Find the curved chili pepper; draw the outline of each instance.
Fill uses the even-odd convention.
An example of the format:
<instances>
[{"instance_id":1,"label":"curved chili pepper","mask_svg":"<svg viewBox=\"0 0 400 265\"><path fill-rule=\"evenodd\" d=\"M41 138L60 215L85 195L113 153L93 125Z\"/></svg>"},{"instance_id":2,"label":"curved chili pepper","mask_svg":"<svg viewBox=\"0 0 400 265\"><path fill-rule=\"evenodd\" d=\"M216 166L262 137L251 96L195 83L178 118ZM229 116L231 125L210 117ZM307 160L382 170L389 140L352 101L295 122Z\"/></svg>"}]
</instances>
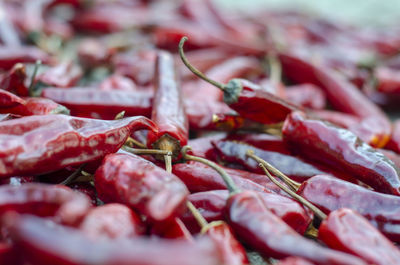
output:
<instances>
[{"instance_id":1,"label":"curved chili pepper","mask_svg":"<svg viewBox=\"0 0 400 265\"><path fill-rule=\"evenodd\" d=\"M279 57L286 75L291 79L297 82L304 83L311 83L316 85L324 90L330 103L338 110L354 115L362 119L368 119L370 124L374 124L371 129L375 130L375 135L367 142L376 147L382 147L388 142L391 129L391 125L386 115L374 104L367 99L358 88L353 85L334 73L333 71L321 66L316 66L306 60L294 55L287 53L280 53Z\"/></svg>"},{"instance_id":2,"label":"curved chili pepper","mask_svg":"<svg viewBox=\"0 0 400 265\"><path fill-rule=\"evenodd\" d=\"M400 239L400 215L392 209L397 209L400 204L400 200L398 196L389 195L375 192L351 183L325 175L317 175L304 182L299 189L297 193L309 201L323 211L328 214L333 211L342 208L348 208L356 211L365 217L378 229L392 240L398 242Z\"/></svg>"},{"instance_id":3,"label":"curved chili pepper","mask_svg":"<svg viewBox=\"0 0 400 265\"><path fill-rule=\"evenodd\" d=\"M301 84L303 85L290 86L289 85L285 91L285 99L290 102L298 106L301 106L305 108L318 109L324 109L326 106L326 97L323 91L319 88L312 84Z\"/></svg>"},{"instance_id":4,"label":"curved chili pepper","mask_svg":"<svg viewBox=\"0 0 400 265\"><path fill-rule=\"evenodd\" d=\"M0 109L5 109L23 105L25 102L23 99L7 91L0 89Z\"/></svg>"},{"instance_id":5,"label":"curved chili pepper","mask_svg":"<svg viewBox=\"0 0 400 265\"><path fill-rule=\"evenodd\" d=\"M105 157L102 164L95 173L95 185L100 199L105 202L119 202L125 204L130 207L147 216L151 221L160 222L170 219L177 215L182 211L188 192L186 186L174 175L169 173L150 162L140 157L134 155L116 154L111 154Z\"/></svg>"},{"instance_id":6,"label":"curved chili pepper","mask_svg":"<svg viewBox=\"0 0 400 265\"><path fill-rule=\"evenodd\" d=\"M155 85L156 92L153 103L152 118L158 128L158 132L149 132L147 140L147 145L156 149L166 150L172 152L175 159L179 158L181 148L187 144L189 131L187 117L185 111L183 100L180 88L177 83L175 75L173 56L169 53L165 52L159 52L157 56L155 76L156 76Z\"/></svg>"},{"instance_id":7,"label":"curved chili pepper","mask_svg":"<svg viewBox=\"0 0 400 265\"><path fill-rule=\"evenodd\" d=\"M279 218L266 208L266 204L262 200L259 195L251 191L244 191L232 195L228 198L226 208L226 217L237 235L250 246L260 252L261 254L276 258L284 258L290 256L297 256L318 264L347 264L351 265L360 264L366 264L357 257L351 255L325 248L310 240L304 238Z\"/></svg>"},{"instance_id":8,"label":"curved chili pepper","mask_svg":"<svg viewBox=\"0 0 400 265\"><path fill-rule=\"evenodd\" d=\"M226 137L226 133L217 133L219 134L215 134L208 136L200 137L193 139L188 140L188 144L191 148L190 152L195 156L200 157L206 158L210 160L215 161L216 155L215 151L214 153L214 148L212 144L212 141L217 141Z\"/></svg>"},{"instance_id":9,"label":"curved chili pepper","mask_svg":"<svg viewBox=\"0 0 400 265\"><path fill-rule=\"evenodd\" d=\"M109 153L115 152L121 147L128 137L134 130L143 129L156 130L155 125L149 120L143 117L132 117L119 120L107 121L72 117L64 115L39 115L23 117L18 119L5 121L0 123L0 177L29 174L39 174L57 170L69 166L80 164L98 159Z\"/></svg>"},{"instance_id":10,"label":"curved chili pepper","mask_svg":"<svg viewBox=\"0 0 400 265\"><path fill-rule=\"evenodd\" d=\"M342 251L359 257L371 264L383 265L390 264L397 264L400 258L400 250L365 219L357 213L349 209L344 208L331 212L328 217L328 218L323 221L319 229L318 238L330 247L330 248Z\"/></svg>"},{"instance_id":11,"label":"curved chili pepper","mask_svg":"<svg viewBox=\"0 0 400 265\"><path fill-rule=\"evenodd\" d=\"M46 88L43 91L41 96L52 100L66 107L71 111L71 115L77 116L102 118L105 119L114 119L117 114L125 110L125 116L131 116L142 115L150 118L153 95L150 93L144 92L140 93L135 91L130 92L126 91L106 91L84 88L73 88L69 89L55 88Z\"/></svg>"},{"instance_id":12,"label":"curved chili pepper","mask_svg":"<svg viewBox=\"0 0 400 265\"><path fill-rule=\"evenodd\" d=\"M179 217L176 217L169 220L162 222L156 223L152 226L152 230L151 233L159 236L163 238L178 239L183 239L193 243L194 239L189 231L186 227L185 225Z\"/></svg>"},{"instance_id":13,"label":"curved chili pepper","mask_svg":"<svg viewBox=\"0 0 400 265\"><path fill-rule=\"evenodd\" d=\"M15 107L9 108L0 109L0 113L8 113L16 115L25 116L37 115L58 114L65 114L69 115L70 114L69 110L65 107L49 99L36 97L30 97L28 98L24 98L24 103Z\"/></svg>"},{"instance_id":14,"label":"curved chili pepper","mask_svg":"<svg viewBox=\"0 0 400 265\"><path fill-rule=\"evenodd\" d=\"M79 230L69 228L56 225L31 216L25 216L21 217L13 217L6 219L5 224L11 234L12 241L25 261L35 265L51 265L55 264L70 265L79 265L84 264L93 265L97 264L108 265L120 264L131 265L143 264L150 265L218 265L222 264L221 256L216 245L210 240L206 238L195 241L193 244L188 244L187 241L175 240L151 240L143 238L137 238L130 240L98 241L93 241L84 236Z\"/></svg>"},{"instance_id":15,"label":"curved chili pepper","mask_svg":"<svg viewBox=\"0 0 400 265\"><path fill-rule=\"evenodd\" d=\"M25 84L25 81L27 77L26 72L25 65L18 63L14 65L12 69L5 73L2 74L0 78L0 88L11 92L19 96L29 96L29 93L28 88Z\"/></svg>"},{"instance_id":16,"label":"curved chili pepper","mask_svg":"<svg viewBox=\"0 0 400 265\"><path fill-rule=\"evenodd\" d=\"M86 235L92 239L97 240L108 239L133 238L143 234L144 228L138 215L129 208L121 204L107 204L91 209L82 221L79 227L83 232Z\"/></svg>"},{"instance_id":17,"label":"curved chili pepper","mask_svg":"<svg viewBox=\"0 0 400 265\"><path fill-rule=\"evenodd\" d=\"M3 216L6 211L15 211L19 213L25 213L34 214L40 216L49 216L58 222L70 225L77 225L86 214L91 207L89 199L85 196L77 193L67 187L63 186L34 183L27 183L20 186L0 186L0 211Z\"/></svg>"},{"instance_id":18,"label":"curved chili pepper","mask_svg":"<svg viewBox=\"0 0 400 265\"><path fill-rule=\"evenodd\" d=\"M286 102L280 98L264 90L259 86L247 80L241 79L233 79L227 84L221 84L210 79L193 67L190 64L185 57L183 51L183 45L188 38L184 37L180 40L179 49L181 58L185 65L195 74L204 80L222 90L224 93L223 99L231 108L240 114L244 118L265 124L282 122L288 114L295 110L299 109L298 107L290 103Z\"/></svg>"},{"instance_id":19,"label":"curved chili pepper","mask_svg":"<svg viewBox=\"0 0 400 265\"><path fill-rule=\"evenodd\" d=\"M81 78L83 74L82 69L77 65L72 62L65 62L57 65L48 69L44 72L39 75L35 80L35 86L41 86L39 87L48 86L62 88L66 88L71 87L76 85Z\"/></svg>"},{"instance_id":20,"label":"curved chili pepper","mask_svg":"<svg viewBox=\"0 0 400 265\"><path fill-rule=\"evenodd\" d=\"M400 185L399 172L394 163L362 141L349 131L319 120L315 120L307 119L304 114L297 112L293 112L286 120L282 128L283 140L286 142L297 152L308 158L342 170L349 173L355 178L369 185L376 190L382 192L396 195L400 195Z\"/></svg>"},{"instance_id":21,"label":"curved chili pepper","mask_svg":"<svg viewBox=\"0 0 400 265\"><path fill-rule=\"evenodd\" d=\"M274 214L280 218L300 234L304 233L311 222L313 216L311 212L303 207L297 202L290 198L282 196L277 194L261 192L257 192L262 200L263 200L267 208ZM199 210L204 218L209 222L225 219L223 214L226 202L229 196L229 192L226 190L213 190L202 192L194 193L188 196L188 200ZM199 228L191 215L186 212L181 217L184 222L188 224L188 226L195 231Z\"/></svg>"}]
</instances>

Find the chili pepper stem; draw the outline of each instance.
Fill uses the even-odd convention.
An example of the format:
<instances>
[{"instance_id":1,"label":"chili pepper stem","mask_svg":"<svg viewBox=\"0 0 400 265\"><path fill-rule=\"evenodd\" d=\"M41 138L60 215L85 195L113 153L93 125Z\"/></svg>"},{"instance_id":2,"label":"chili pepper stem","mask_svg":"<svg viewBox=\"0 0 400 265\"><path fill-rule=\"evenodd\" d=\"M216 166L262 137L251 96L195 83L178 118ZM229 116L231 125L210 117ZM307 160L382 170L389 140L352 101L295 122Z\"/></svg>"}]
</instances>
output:
<instances>
[{"instance_id":1,"label":"chili pepper stem","mask_svg":"<svg viewBox=\"0 0 400 265\"><path fill-rule=\"evenodd\" d=\"M169 173L172 173L172 160L171 155L165 155L164 158L166 171Z\"/></svg>"},{"instance_id":2,"label":"chili pepper stem","mask_svg":"<svg viewBox=\"0 0 400 265\"><path fill-rule=\"evenodd\" d=\"M153 149L139 149L131 148L127 146L123 146L122 149L130 153L140 155L171 155L173 154L169 151Z\"/></svg>"},{"instance_id":3,"label":"chili pepper stem","mask_svg":"<svg viewBox=\"0 0 400 265\"><path fill-rule=\"evenodd\" d=\"M187 203L186 203L188 208L198 223L201 228L202 229L208 225L208 223L204 217L201 214L198 210L192 203L193 202L187 201Z\"/></svg>"},{"instance_id":4,"label":"chili pepper stem","mask_svg":"<svg viewBox=\"0 0 400 265\"><path fill-rule=\"evenodd\" d=\"M281 83L282 75L282 68L280 62L277 57L276 54L271 54L268 56L268 60L270 75L270 79L273 85L278 85Z\"/></svg>"},{"instance_id":5,"label":"chili pepper stem","mask_svg":"<svg viewBox=\"0 0 400 265\"><path fill-rule=\"evenodd\" d=\"M146 149L146 145L136 140L131 137L128 137L127 142L126 140L125 145L130 145L129 147L137 146L138 147L142 149Z\"/></svg>"},{"instance_id":6,"label":"chili pepper stem","mask_svg":"<svg viewBox=\"0 0 400 265\"><path fill-rule=\"evenodd\" d=\"M30 84L28 88L29 94L33 94L32 88L33 89L35 83L35 79L38 72L38 70L41 64L42 64L41 60L37 60L35 64L35 65L31 78Z\"/></svg>"},{"instance_id":7,"label":"chili pepper stem","mask_svg":"<svg viewBox=\"0 0 400 265\"><path fill-rule=\"evenodd\" d=\"M322 211L305 199L297 194L293 191L279 182L274 178L272 176L263 164L264 163L259 163L259 165L263 170L269 179L276 185L287 193L292 197L311 210L316 216L322 220L326 219L327 217Z\"/></svg>"},{"instance_id":8,"label":"chili pepper stem","mask_svg":"<svg viewBox=\"0 0 400 265\"><path fill-rule=\"evenodd\" d=\"M223 84L213 80L209 78L203 73L192 65L190 63L184 54L183 48L184 44L188 39L185 35L180 41L179 46L179 53L182 60L186 67L188 67L191 72L192 72L200 78L224 91L226 90L226 85Z\"/></svg>"},{"instance_id":9,"label":"chili pepper stem","mask_svg":"<svg viewBox=\"0 0 400 265\"><path fill-rule=\"evenodd\" d=\"M309 226L307 229L307 230L304 235L307 237L314 238L314 239L318 238L318 229L315 228L311 222Z\"/></svg>"},{"instance_id":10,"label":"chili pepper stem","mask_svg":"<svg viewBox=\"0 0 400 265\"><path fill-rule=\"evenodd\" d=\"M240 190L236 185L232 179L226 172L224 169L217 164L211 161L204 158L198 157L191 155L187 154L187 151L191 149L190 146L184 146L181 151L184 159L199 162L204 164L212 168L218 172L223 179L227 187L227 188L231 194L240 192Z\"/></svg>"},{"instance_id":11,"label":"chili pepper stem","mask_svg":"<svg viewBox=\"0 0 400 265\"><path fill-rule=\"evenodd\" d=\"M119 112L115 117L114 120L118 120L124 118L125 114L125 111L123 111Z\"/></svg>"},{"instance_id":12,"label":"chili pepper stem","mask_svg":"<svg viewBox=\"0 0 400 265\"><path fill-rule=\"evenodd\" d=\"M291 179L284 174L269 163L256 155L255 155L253 150L248 150L246 154L248 156L257 161L257 162L262 164L276 176L278 177L294 191L296 192L300 186L301 184Z\"/></svg>"},{"instance_id":13,"label":"chili pepper stem","mask_svg":"<svg viewBox=\"0 0 400 265\"><path fill-rule=\"evenodd\" d=\"M86 162L85 164L83 164L69 176L63 181L60 183L59 184L63 185L67 185L71 183L75 180L79 173L81 173L82 169L86 166Z\"/></svg>"}]
</instances>

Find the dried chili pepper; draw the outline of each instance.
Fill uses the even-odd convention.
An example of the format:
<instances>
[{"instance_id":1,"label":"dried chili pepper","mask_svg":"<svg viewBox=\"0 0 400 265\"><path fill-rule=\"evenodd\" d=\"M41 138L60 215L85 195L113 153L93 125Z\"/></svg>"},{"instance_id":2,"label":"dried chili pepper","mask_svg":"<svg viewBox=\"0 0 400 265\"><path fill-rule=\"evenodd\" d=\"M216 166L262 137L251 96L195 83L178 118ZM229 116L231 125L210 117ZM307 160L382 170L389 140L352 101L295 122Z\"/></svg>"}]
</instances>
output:
<instances>
[{"instance_id":1,"label":"dried chili pepper","mask_svg":"<svg viewBox=\"0 0 400 265\"><path fill-rule=\"evenodd\" d=\"M214 151L214 148L212 144L212 141L217 141L226 137L226 133L217 133L219 134L215 134L208 136L200 137L193 139L189 139L188 144L191 148L191 154L195 156L206 158L210 160L215 161L216 155Z\"/></svg>"},{"instance_id":2,"label":"dried chili pepper","mask_svg":"<svg viewBox=\"0 0 400 265\"><path fill-rule=\"evenodd\" d=\"M21 98L7 91L0 89L0 108L5 109L14 107L22 105L26 102Z\"/></svg>"},{"instance_id":3,"label":"dried chili pepper","mask_svg":"<svg viewBox=\"0 0 400 265\"><path fill-rule=\"evenodd\" d=\"M195 74L206 81L222 90L224 93L224 102L228 104L229 106L240 114L244 118L265 124L282 122L290 112L300 109L299 108L290 103L286 102L278 97L264 90L257 85L247 80L241 79L233 79L226 85L214 81L210 79L193 67L187 60L183 52L183 46L187 38L183 37L179 45L179 49L182 60L187 67Z\"/></svg>"},{"instance_id":4,"label":"dried chili pepper","mask_svg":"<svg viewBox=\"0 0 400 265\"><path fill-rule=\"evenodd\" d=\"M39 75L35 80L35 85L41 87L46 86L62 88L66 88L76 86L83 74L82 69L77 65L72 62L64 62L52 67L51 67L44 72Z\"/></svg>"},{"instance_id":5,"label":"dried chili pepper","mask_svg":"<svg viewBox=\"0 0 400 265\"><path fill-rule=\"evenodd\" d=\"M69 89L55 88L45 88L42 93L41 96L52 100L66 107L71 111L71 115L77 116L97 118L108 119L114 119L117 114L125 110L125 116L130 116L141 115L149 117L151 113L152 99L152 93L131 91L108 91L84 88L73 88Z\"/></svg>"},{"instance_id":6,"label":"dried chili pepper","mask_svg":"<svg viewBox=\"0 0 400 265\"><path fill-rule=\"evenodd\" d=\"M226 140L233 141L241 142L258 148L264 150L272 151L277 152L283 154L291 154L291 152L286 144L282 139L282 137L276 135L272 135L261 133L239 133L237 134L231 134L226 137ZM218 142L215 139L214 142Z\"/></svg>"},{"instance_id":7,"label":"dried chili pepper","mask_svg":"<svg viewBox=\"0 0 400 265\"><path fill-rule=\"evenodd\" d=\"M144 228L138 215L125 205L119 204L107 204L91 209L82 221L79 227L83 232L86 235L92 239L96 240L128 238L133 238L143 234Z\"/></svg>"},{"instance_id":8,"label":"dried chili pepper","mask_svg":"<svg viewBox=\"0 0 400 265\"><path fill-rule=\"evenodd\" d=\"M2 74L0 78L0 88L11 92L19 96L28 96L29 94L28 88L25 84L25 81L27 77L24 64L18 63L12 67L12 69L7 72Z\"/></svg>"},{"instance_id":9,"label":"dried chili pepper","mask_svg":"<svg viewBox=\"0 0 400 265\"><path fill-rule=\"evenodd\" d=\"M68 185L70 188L77 192L84 194L89 197L91 202L92 206L97 206L98 202L97 201L97 197L95 189L93 185L89 182L86 182L81 181L77 182L73 182L73 183ZM88 167L88 166L86 164L85 169L86 171Z\"/></svg>"},{"instance_id":10,"label":"dried chili pepper","mask_svg":"<svg viewBox=\"0 0 400 265\"><path fill-rule=\"evenodd\" d=\"M174 175L163 170L152 163L140 157L134 155L118 154L110 154L104 159L102 164L95 173L95 185L100 199L105 202L117 202L125 204L143 214L147 216L151 221L158 222L164 221L172 218L179 214L182 210L188 193L186 186Z\"/></svg>"},{"instance_id":11,"label":"dried chili pepper","mask_svg":"<svg viewBox=\"0 0 400 265\"><path fill-rule=\"evenodd\" d=\"M287 87L285 91L285 99L293 104L307 108L316 109L324 109L326 106L326 96L321 89L312 84L301 84L303 85L291 86Z\"/></svg>"},{"instance_id":12,"label":"dried chili pepper","mask_svg":"<svg viewBox=\"0 0 400 265\"><path fill-rule=\"evenodd\" d=\"M0 113L8 113L16 115L25 116L37 115L58 114L65 114L69 115L70 113L68 109L61 105L49 99L36 97L25 98L20 100L24 100L23 104L15 106L15 107L0 109Z\"/></svg>"},{"instance_id":13,"label":"dried chili pepper","mask_svg":"<svg viewBox=\"0 0 400 265\"><path fill-rule=\"evenodd\" d=\"M394 264L398 263L400 256L400 250L374 227L363 217L353 210L344 208L331 212L328 216L322 223L319 229L318 238L331 248L349 253L359 257L371 264L383 265L386 264Z\"/></svg>"},{"instance_id":14,"label":"dried chili pepper","mask_svg":"<svg viewBox=\"0 0 400 265\"><path fill-rule=\"evenodd\" d=\"M0 211L2 215L9 211L15 211L19 213L25 213L34 214L40 216L49 216L58 222L71 225L77 225L86 214L91 207L89 199L85 196L77 193L67 187L62 186L34 183L27 183L20 186L0 186Z\"/></svg>"},{"instance_id":15,"label":"dried chili pepper","mask_svg":"<svg viewBox=\"0 0 400 265\"><path fill-rule=\"evenodd\" d=\"M159 236L163 238L178 239L183 239L193 243L194 239L189 231L186 227L185 225L179 217L175 217L170 220L162 222L156 223L152 226L152 230L151 233Z\"/></svg>"},{"instance_id":16,"label":"dried chili pepper","mask_svg":"<svg viewBox=\"0 0 400 265\"><path fill-rule=\"evenodd\" d=\"M3 47L0 50L0 69L4 70L8 70L12 68L15 64L20 63L34 63L39 60L44 63L49 63L51 60L47 54L41 50L37 48L28 46L22 47Z\"/></svg>"},{"instance_id":17,"label":"dried chili pepper","mask_svg":"<svg viewBox=\"0 0 400 265\"><path fill-rule=\"evenodd\" d=\"M67 264L71 265L86 264L101 264L105 265L118 264L132 265L137 264L160 265L218 265L222 264L221 256L216 245L210 240L206 238L195 241L194 244L187 244L187 241L175 240L151 240L144 238L136 238L131 240L99 241L93 241L84 236L79 230L69 228L55 225L34 217L28 216L19 217L11 216L5 220L4 224L10 232L12 240L15 246L23 256L23 259L31 264L36 265Z\"/></svg>"},{"instance_id":18,"label":"dried chili pepper","mask_svg":"<svg viewBox=\"0 0 400 265\"><path fill-rule=\"evenodd\" d=\"M351 174L355 178L369 185L376 190L382 192L396 195L400 195L400 184L399 173L393 162L388 159L383 155L362 141L349 131L319 120L315 120L307 119L304 114L297 112L293 112L286 120L282 129L284 141L288 143L295 151L310 159L338 168Z\"/></svg>"},{"instance_id":19,"label":"dried chili pepper","mask_svg":"<svg viewBox=\"0 0 400 265\"><path fill-rule=\"evenodd\" d=\"M149 132L147 140L147 145L156 149L166 150L173 153L173 158L176 159L180 156L180 149L187 144L188 138L188 123L182 96L180 88L177 83L175 75L173 56L167 52L159 52L157 56L155 76L155 88L156 90L153 102L152 119L158 127L158 132Z\"/></svg>"},{"instance_id":20,"label":"dried chili pepper","mask_svg":"<svg viewBox=\"0 0 400 265\"><path fill-rule=\"evenodd\" d=\"M121 75L117 74L113 74L100 83L99 88L102 90L109 90L130 91L137 91L138 89L135 83L130 79Z\"/></svg>"},{"instance_id":21,"label":"dried chili pepper","mask_svg":"<svg viewBox=\"0 0 400 265\"><path fill-rule=\"evenodd\" d=\"M0 123L1 166L0 175L2 177L25 174L39 174L57 170L68 166L80 164L98 159L109 153L115 152L121 147L128 137L134 130L143 129L156 130L155 125L149 120L143 117L133 117L120 120L108 121L80 118L72 117L64 115L39 115L24 117L18 119L5 121Z\"/></svg>"}]
</instances>

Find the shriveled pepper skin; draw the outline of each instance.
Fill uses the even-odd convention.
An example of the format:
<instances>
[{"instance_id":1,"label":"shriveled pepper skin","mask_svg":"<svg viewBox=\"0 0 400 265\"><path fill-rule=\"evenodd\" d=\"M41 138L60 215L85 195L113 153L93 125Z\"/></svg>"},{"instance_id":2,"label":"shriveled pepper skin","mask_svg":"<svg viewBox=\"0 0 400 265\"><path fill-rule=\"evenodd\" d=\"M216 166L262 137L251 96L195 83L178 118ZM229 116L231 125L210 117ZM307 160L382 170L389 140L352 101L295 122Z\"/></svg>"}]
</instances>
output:
<instances>
[{"instance_id":1,"label":"shriveled pepper skin","mask_svg":"<svg viewBox=\"0 0 400 265\"><path fill-rule=\"evenodd\" d=\"M72 88L68 89L58 88L46 88L43 91L41 96L52 100L66 107L71 111L71 115L85 117L99 117L103 119L114 119L117 114L125 110L125 116L144 115L142 116L150 117L153 96L152 93L129 91L108 91L84 88Z\"/></svg>"},{"instance_id":2,"label":"shriveled pepper skin","mask_svg":"<svg viewBox=\"0 0 400 265\"><path fill-rule=\"evenodd\" d=\"M95 185L100 199L105 202L117 202L125 204L130 207L147 216L151 221L160 222L173 218L181 212L185 204L186 198L189 193L185 185L174 175L168 172L148 161L138 156L122 154L110 154L105 157L102 164L95 174Z\"/></svg>"},{"instance_id":3,"label":"shriveled pepper skin","mask_svg":"<svg viewBox=\"0 0 400 265\"><path fill-rule=\"evenodd\" d=\"M163 140L173 142L173 151L175 159L179 156L181 147L185 146L187 143L189 130L187 116L186 116L182 93L175 76L174 61L172 54L165 52L161 52L157 55L155 77L156 77L155 84L156 91L153 102L152 115L152 119L159 129L156 133L152 132L149 133L147 143L149 147L161 148L161 141Z\"/></svg>"},{"instance_id":4,"label":"shriveled pepper skin","mask_svg":"<svg viewBox=\"0 0 400 265\"><path fill-rule=\"evenodd\" d=\"M128 207L124 205L115 203L111 203L105 205L99 206L90 210L85 217L80 225L80 228L85 235L95 240L112 240L124 238L134 238L144 233L144 226L141 221L139 216Z\"/></svg>"},{"instance_id":5,"label":"shriveled pepper skin","mask_svg":"<svg viewBox=\"0 0 400 265\"><path fill-rule=\"evenodd\" d=\"M62 223L76 226L91 208L91 204L89 200L85 195L79 194L67 187L54 185L34 183L28 183L20 186L0 186L0 212L3 216L7 211L14 211L20 213L24 213L33 214L39 216L53 217L53 220Z\"/></svg>"},{"instance_id":6,"label":"shriveled pepper skin","mask_svg":"<svg viewBox=\"0 0 400 265\"><path fill-rule=\"evenodd\" d=\"M400 195L400 184L399 171L393 162L361 140L348 130L336 127L331 124L318 120L307 119L303 113L295 112L288 116L282 128L283 139L297 152L306 157L330 166L338 168L351 174L356 178L369 185L377 191L396 195Z\"/></svg>"},{"instance_id":7,"label":"shriveled pepper skin","mask_svg":"<svg viewBox=\"0 0 400 265\"><path fill-rule=\"evenodd\" d=\"M366 218L378 229L393 241L399 242L400 238L400 214L397 210L400 206L400 198L397 196L379 193L342 180L325 175L318 175L304 182L298 190L298 194L305 198L327 214L341 208L347 208L355 210Z\"/></svg>"},{"instance_id":8,"label":"shriveled pepper skin","mask_svg":"<svg viewBox=\"0 0 400 265\"><path fill-rule=\"evenodd\" d=\"M175 240L151 240L144 238L138 238L130 240L100 241L94 241L87 238L78 230L55 225L31 216L25 216L18 218L10 218L5 221L7 228L10 232L15 248L19 250L25 261L33 265L52 265L56 264L65 265L164 265L222 265L222 257L214 243L206 238L196 241L192 244L188 244L187 241Z\"/></svg>"},{"instance_id":9,"label":"shriveled pepper skin","mask_svg":"<svg viewBox=\"0 0 400 265\"><path fill-rule=\"evenodd\" d=\"M24 101L23 104L15 106L16 107L0 109L0 113L9 113L17 115L25 116L36 115L59 114L70 114L69 110L63 106L49 99L37 97L31 97L22 99Z\"/></svg>"},{"instance_id":10,"label":"shriveled pepper skin","mask_svg":"<svg viewBox=\"0 0 400 265\"><path fill-rule=\"evenodd\" d=\"M149 119L142 117L132 117L119 120L107 121L74 117L63 115L39 115L35 116L28 116L13 120L4 121L0 123L0 177L4 177L16 175L38 174L58 170L67 166L80 164L98 159L109 153L116 152L124 143L128 137L134 130L145 129L156 130L155 126Z\"/></svg>"},{"instance_id":11,"label":"shriveled pepper skin","mask_svg":"<svg viewBox=\"0 0 400 265\"><path fill-rule=\"evenodd\" d=\"M280 218L297 232L303 234L312 220L313 215L310 211L301 206L298 202L293 200L293 199L276 194L270 193L257 192L267 208L267 209ZM211 191L201 192L191 194L188 198L201 212L204 217L209 222L222 219L226 201L229 196L228 191L224 190L215 190ZM183 216L183 220L188 224L194 224L193 217L186 213ZM191 229L194 225L190 225Z\"/></svg>"},{"instance_id":12,"label":"shriveled pepper skin","mask_svg":"<svg viewBox=\"0 0 400 265\"><path fill-rule=\"evenodd\" d=\"M3 109L14 107L21 105L22 105L26 102L23 99L13 94L12 93L2 89L0 89L0 110Z\"/></svg>"},{"instance_id":13,"label":"shriveled pepper skin","mask_svg":"<svg viewBox=\"0 0 400 265\"><path fill-rule=\"evenodd\" d=\"M353 210L344 208L331 212L327 218L322 223L319 229L318 238L330 247L330 248L345 252L359 257L371 264L383 265L400 263L400 250L389 240L374 227L363 217Z\"/></svg>"},{"instance_id":14,"label":"shriveled pepper skin","mask_svg":"<svg viewBox=\"0 0 400 265\"><path fill-rule=\"evenodd\" d=\"M280 219L267 209L265 204L258 195L250 191L246 191L231 195L227 201L226 210L226 217L229 223L239 238L258 251L263 255L275 258L284 258L290 256L296 256L304 258L318 264L334 265L344 264L353 265L366 263L354 256L341 252L322 247L316 243L301 236Z\"/></svg>"}]
</instances>

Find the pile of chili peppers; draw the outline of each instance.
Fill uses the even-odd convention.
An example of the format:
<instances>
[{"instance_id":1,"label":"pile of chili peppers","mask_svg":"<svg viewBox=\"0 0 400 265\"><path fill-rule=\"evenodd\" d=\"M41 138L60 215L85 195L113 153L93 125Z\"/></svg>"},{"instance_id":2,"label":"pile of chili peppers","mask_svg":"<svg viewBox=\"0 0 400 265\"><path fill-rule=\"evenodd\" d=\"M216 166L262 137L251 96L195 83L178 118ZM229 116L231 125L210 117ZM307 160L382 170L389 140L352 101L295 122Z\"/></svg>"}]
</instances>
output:
<instances>
[{"instance_id":1,"label":"pile of chili peppers","mask_svg":"<svg viewBox=\"0 0 400 265\"><path fill-rule=\"evenodd\" d=\"M400 103L400 27L380 29L355 27L293 11L258 10L248 14L226 10L211 0L154 1L150 0L3 0L0 8L0 264L65 265L244 265L252 264L315 265L400 264L400 120L389 119L388 113L395 113Z\"/></svg>"}]
</instances>

